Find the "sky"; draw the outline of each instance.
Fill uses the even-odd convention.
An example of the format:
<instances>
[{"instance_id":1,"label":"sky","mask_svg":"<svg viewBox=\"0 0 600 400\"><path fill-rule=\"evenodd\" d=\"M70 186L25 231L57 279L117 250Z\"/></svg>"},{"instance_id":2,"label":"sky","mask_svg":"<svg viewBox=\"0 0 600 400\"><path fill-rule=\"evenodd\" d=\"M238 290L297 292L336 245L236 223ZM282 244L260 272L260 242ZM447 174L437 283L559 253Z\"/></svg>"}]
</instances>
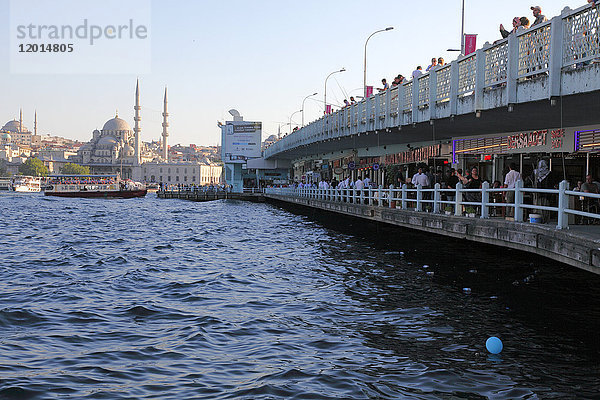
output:
<instances>
[{"instance_id":1,"label":"sky","mask_svg":"<svg viewBox=\"0 0 600 400\"><path fill-rule=\"evenodd\" d=\"M23 109L25 127L33 130L34 109L38 112L38 132L85 141L91 140L93 129L101 129L104 122L115 116L115 111L133 127L135 79L140 80L142 141L159 140L164 86L168 87L170 144L216 145L221 141L217 121L231 120L228 110L236 108L247 121L263 121L263 139L272 134L289 132L291 114L300 110L305 97L318 92L304 102L304 120L306 124L322 116L325 78L332 72L345 67L346 72L332 75L327 82L327 101L337 106L350 96L362 94L365 39L373 32L391 26L393 30L377 34L369 40L367 51L367 84L378 87L382 78L392 79L399 73L408 77L418 64L425 69L432 57L444 57L447 62L456 59L457 53L445 49L460 48L461 0L433 0L418 3L398 0L366 1L344 0L283 2L270 0L240 1L211 1L197 0L147 1L150 18L150 61L127 73L14 73L9 66L10 32L9 0L0 0L0 53L6 62L0 63L0 125L19 116L19 108ZM586 4L586 0L570 1L547 0L537 4L514 0L495 2L465 0L465 33L478 34L477 46L499 39L498 24L510 26L513 16L526 16L533 20L529 6L540 5L548 18L558 15L564 7L577 8ZM135 10L109 5L107 13L136 14ZM48 14L48 21L70 11L67 7ZM292 127L301 125L303 113L295 113L292 119ZM80 4L83 0L71 0Z\"/></svg>"}]
</instances>

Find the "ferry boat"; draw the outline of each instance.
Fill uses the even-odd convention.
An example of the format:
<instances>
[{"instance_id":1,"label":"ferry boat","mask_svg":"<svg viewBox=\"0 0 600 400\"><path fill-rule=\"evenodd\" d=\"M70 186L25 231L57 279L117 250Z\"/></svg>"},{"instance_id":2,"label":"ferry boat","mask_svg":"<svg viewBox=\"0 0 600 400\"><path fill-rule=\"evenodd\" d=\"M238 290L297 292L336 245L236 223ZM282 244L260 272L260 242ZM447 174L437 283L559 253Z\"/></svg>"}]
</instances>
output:
<instances>
[{"instance_id":1,"label":"ferry boat","mask_svg":"<svg viewBox=\"0 0 600 400\"><path fill-rule=\"evenodd\" d=\"M41 190L41 180L39 177L27 176L16 176L13 181L13 191L21 193L39 193Z\"/></svg>"},{"instance_id":2,"label":"ferry boat","mask_svg":"<svg viewBox=\"0 0 600 400\"><path fill-rule=\"evenodd\" d=\"M129 180L121 180L118 175L52 175L45 190L45 195L49 196L68 197L95 198L127 198L144 197L147 193L147 189L143 184Z\"/></svg>"},{"instance_id":3,"label":"ferry boat","mask_svg":"<svg viewBox=\"0 0 600 400\"><path fill-rule=\"evenodd\" d=\"M8 177L0 177L0 192L12 192L13 190L12 182L12 178Z\"/></svg>"}]
</instances>

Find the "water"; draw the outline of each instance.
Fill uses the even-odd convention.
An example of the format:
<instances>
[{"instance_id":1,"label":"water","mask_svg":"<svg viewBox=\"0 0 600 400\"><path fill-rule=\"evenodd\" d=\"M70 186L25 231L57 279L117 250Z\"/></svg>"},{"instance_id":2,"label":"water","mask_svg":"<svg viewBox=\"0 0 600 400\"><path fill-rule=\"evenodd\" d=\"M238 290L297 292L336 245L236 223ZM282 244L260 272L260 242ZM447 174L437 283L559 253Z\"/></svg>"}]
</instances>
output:
<instances>
[{"instance_id":1,"label":"water","mask_svg":"<svg viewBox=\"0 0 600 400\"><path fill-rule=\"evenodd\" d=\"M244 398L249 399L477 399L488 398L533 399L596 398L600 397L600 279L594 275L528 255L469 243L371 226L363 222L296 214L272 205L222 201L203 203L156 199L96 200L0 195L0 399L214 399ZM504 350L498 357L487 354L484 341L494 334L504 341Z\"/></svg>"}]
</instances>

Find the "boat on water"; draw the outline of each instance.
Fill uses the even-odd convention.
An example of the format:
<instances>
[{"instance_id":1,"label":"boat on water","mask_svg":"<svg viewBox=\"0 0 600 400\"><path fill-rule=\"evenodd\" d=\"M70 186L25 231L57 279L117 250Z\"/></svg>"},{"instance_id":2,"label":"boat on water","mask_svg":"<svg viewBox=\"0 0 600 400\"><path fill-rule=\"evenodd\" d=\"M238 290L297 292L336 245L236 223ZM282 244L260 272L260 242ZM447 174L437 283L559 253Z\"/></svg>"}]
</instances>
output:
<instances>
[{"instance_id":1,"label":"boat on water","mask_svg":"<svg viewBox=\"0 0 600 400\"><path fill-rule=\"evenodd\" d=\"M12 178L10 177L0 177L0 192L11 192L13 191Z\"/></svg>"},{"instance_id":2,"label":"boat on water","mask_svg":"<svg viewBox=\"0 0 600 400\"><path fill-rule=\"evenodd\" d=\"M45 190L45 195L49 196L68 197L95 198L130 198L143 197L147 194L147 190L144 184L130 180L121 180L119 175L52 175Z\"/></svg>"},{"instance_id":3,"label":"boat on water","mask_svg":"<svg viewBox=\"0 0 600 400\"><path fill-rule=\"evenodd\" d=\"M29 176L16 176L13 180L12 187L14 192L23 193L37 193L41 192L41 178L37 177Z\"/></svg>"}]
</instances>

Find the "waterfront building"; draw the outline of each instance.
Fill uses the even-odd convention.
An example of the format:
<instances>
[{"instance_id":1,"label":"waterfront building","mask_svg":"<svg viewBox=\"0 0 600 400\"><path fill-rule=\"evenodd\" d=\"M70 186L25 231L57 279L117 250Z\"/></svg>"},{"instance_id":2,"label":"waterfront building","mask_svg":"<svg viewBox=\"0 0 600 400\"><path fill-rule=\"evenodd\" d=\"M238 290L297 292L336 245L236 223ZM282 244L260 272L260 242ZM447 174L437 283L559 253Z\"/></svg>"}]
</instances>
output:
<instances>
[{"instance_id":1,"label":"waterfront building","mask_svg":"<svg viewBox=\"0 0 600 400\"><path fill-rule=\"evenodd\" d=\"M222 166L215 164L203 162L189 162L173 163L152 162L141 165L142 180L146 182L152 182L169 184L196 185L203 185L218 184L222 183Z\"/></svg>"}]
</instances>

